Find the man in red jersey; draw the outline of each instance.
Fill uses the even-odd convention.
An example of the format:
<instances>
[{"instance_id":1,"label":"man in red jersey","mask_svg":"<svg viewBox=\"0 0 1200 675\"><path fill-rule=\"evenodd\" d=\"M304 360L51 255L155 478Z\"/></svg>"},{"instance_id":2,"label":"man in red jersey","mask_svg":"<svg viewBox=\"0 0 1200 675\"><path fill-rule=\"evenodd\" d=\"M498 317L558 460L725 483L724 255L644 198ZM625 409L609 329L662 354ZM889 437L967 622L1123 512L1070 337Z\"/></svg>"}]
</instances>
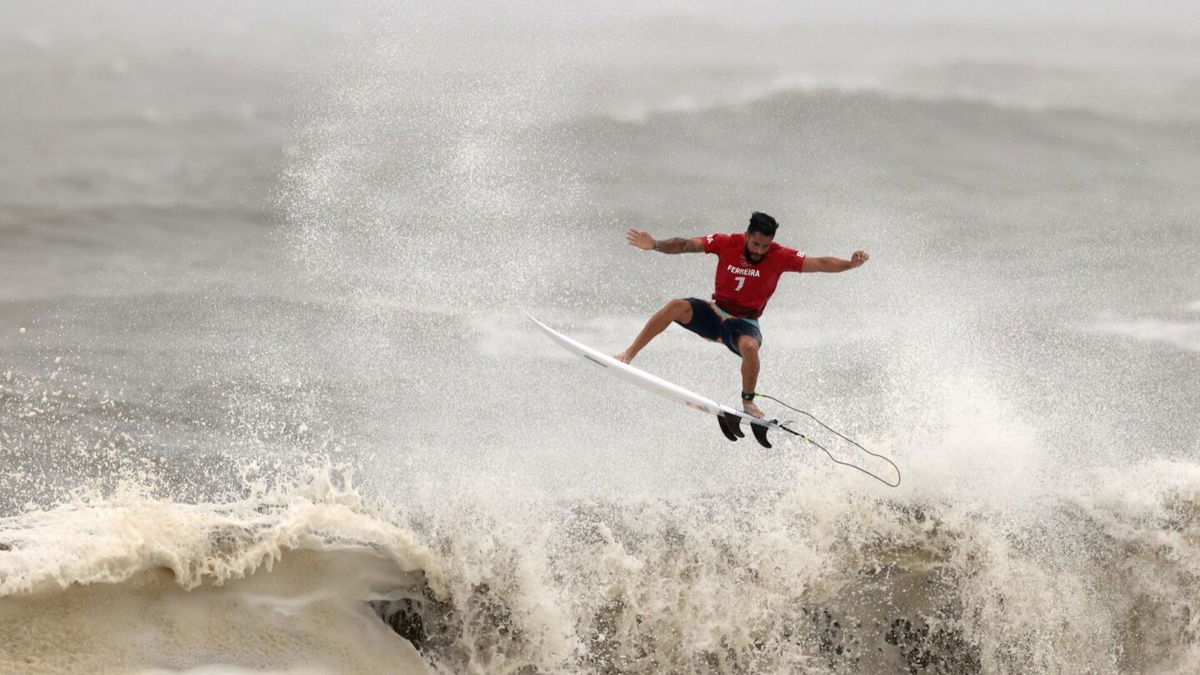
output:
<instances>
[{"instance_id":1,"label":"man in red jersey","mask_svg":"<svg viewBox=\"0 0 1200 675\"><path fill-rule=\"evenodd\" d=\"M849 260L832 257L810 258L795 250L772 242L778 225L773 217L754 211L745 234L715 234L691 239L674 238L657 241L646 232L630 229L627 233L627 241L637 248L671 254L703 252L718 255L714 293L711 301L695 298L673 299L652 316L627 350L614 357L627 364L656 336L673 321L707 339L723 343L742 358L742 398L744 411L759 418L764 415L753 401L760 363L758 353L763 339L758 320L784 272L841 272L861 266L870 256L864 251L855 251Z\"/></svg>"}]
</instances>

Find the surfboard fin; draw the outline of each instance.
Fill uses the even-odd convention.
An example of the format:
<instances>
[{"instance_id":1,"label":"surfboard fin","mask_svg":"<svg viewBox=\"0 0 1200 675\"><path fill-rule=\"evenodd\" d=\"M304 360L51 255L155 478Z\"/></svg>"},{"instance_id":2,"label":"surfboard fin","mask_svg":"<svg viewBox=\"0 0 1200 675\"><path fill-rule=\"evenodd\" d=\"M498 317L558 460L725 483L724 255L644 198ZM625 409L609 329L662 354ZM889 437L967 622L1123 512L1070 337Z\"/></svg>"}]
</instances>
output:
<instances>
[{"instance_id":1,"label":"surfboard fin","mask_svg":"<svg viewBox=\"0 0 1200 675\"><path fill-rule=\"evenodd\" d=\"M719 425L723 434L731 441L735 441L745 436L740 427L740 417L731 413L725 412L718 416Z\"/></svg>"},{"instance_id":2,"label":"surfboard fin","mask_svg":"<svg viewBox=\"0 0 1200 675\"><path fill-rule=\"evenodd\" d=\"M752 432L755 438L763 447L768 448L773 447L767 438L768 427L752 423L751 425Z\"/></svg>"},{"instance_id":3,"label":"surfboard fin","mask_svg":"<svg viewBox=\"0 0 1200 675\"><path fill-rule=\"evenodd\" d=\"M742 417L732 413L725 412L718 416L718 421L722 432L729 440L734 441L744 437L745 435L740 426ZM755 438L759 444L766 448L772 448L772 444L768 441L767 437L768 427L758 424L750 423L751 430Z\"/></svg>"}]
</instances>

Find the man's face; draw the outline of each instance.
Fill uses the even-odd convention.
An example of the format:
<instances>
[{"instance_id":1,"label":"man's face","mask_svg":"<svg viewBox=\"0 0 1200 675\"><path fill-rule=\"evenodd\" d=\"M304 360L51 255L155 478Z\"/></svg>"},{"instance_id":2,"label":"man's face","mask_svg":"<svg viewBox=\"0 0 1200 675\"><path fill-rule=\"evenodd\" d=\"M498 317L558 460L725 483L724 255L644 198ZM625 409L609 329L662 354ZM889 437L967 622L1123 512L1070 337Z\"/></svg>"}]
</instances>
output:
<instances>
[{"instance_id":1,"label":"man's face","mask_svg":"<svg viewBox=\"0 0 1200 675\"><path fill-rule=\"evenodd\" d=\"M770 248L773 238L758 232L746 232L744 257L752 264L757 264L761 262Z\"/></svg>"}]
</instances>

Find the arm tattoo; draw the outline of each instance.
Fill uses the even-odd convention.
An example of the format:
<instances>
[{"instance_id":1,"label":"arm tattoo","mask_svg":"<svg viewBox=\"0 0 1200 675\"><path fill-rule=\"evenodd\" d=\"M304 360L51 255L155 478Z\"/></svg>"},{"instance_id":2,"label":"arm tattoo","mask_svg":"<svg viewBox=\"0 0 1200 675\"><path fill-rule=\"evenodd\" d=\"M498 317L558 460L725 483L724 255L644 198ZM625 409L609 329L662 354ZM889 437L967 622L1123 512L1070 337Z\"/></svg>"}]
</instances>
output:
<instances>
[{"instance_id":1,"label":"arm tattoo","mask_svg":"<svg viewBox=\"0 0 1200 675\"><path fill-rule=\"evenodd\" d=\"M697 252L703 249L698 249L692 239L689 239L676 237L657 241L653 249L666 254L676 254L688 252Z\"/></svg>"}]
</instances>

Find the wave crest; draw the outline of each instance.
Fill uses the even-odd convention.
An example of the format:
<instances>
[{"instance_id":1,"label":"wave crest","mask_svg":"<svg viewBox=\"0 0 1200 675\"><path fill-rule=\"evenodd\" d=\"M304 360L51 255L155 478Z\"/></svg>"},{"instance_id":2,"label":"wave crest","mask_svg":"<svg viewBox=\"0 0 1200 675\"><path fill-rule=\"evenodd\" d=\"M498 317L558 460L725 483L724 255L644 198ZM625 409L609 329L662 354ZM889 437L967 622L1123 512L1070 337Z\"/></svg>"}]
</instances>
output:
<instances>
[{"instance_id":1,"label":"wave crest","mask_svg":"<svg viewBox=\"0 0 1200 675\"><path fill-rule=\"evenodd\" d=\"M174 663L259 663L248 655L269 640L343 646L368 640L373 657L444 672L490 672L528 667L557 672L643 672L894 671L926 667L945 672L1023 672L1065 669L1130 672L1192 669L1200 656L1194 617L1200 604L1192 579L1200 572L1200 467L1160 462L1096 479L1078 488L1032 499L1026 512L907 492L861 495L817 477L786 493L740 493L671 500L587 499L549 504L511 504L503 512L459 498L428 512L397 513L373 506L320 471L310 482L230 505L189 505L125 496L0 521L0 614L42 619L36 640L4 630L8 655L56 656L36 646L67 630L88 636L80 643L99 644L115 630L66 611L84 599L123 610L133 606L167 624L200 603L225 603L242 613L239 636L225 635L220 645L167 651ZM109 663L137 663L136 645ZM132 619L129 630L161 630ZM209 608L199 614L219 617L228 613Z\"/></svg>"}]
</instances>

